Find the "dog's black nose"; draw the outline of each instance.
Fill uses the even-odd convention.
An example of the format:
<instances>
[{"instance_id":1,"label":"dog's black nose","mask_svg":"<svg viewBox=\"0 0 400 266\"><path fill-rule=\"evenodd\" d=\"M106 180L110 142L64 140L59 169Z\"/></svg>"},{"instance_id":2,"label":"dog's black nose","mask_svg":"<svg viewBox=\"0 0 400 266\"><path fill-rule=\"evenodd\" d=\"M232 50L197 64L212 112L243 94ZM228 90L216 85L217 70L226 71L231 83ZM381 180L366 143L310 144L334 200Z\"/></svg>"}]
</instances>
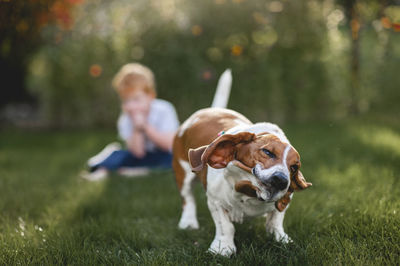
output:
<instances>
[{"instance_id":1,"label":"dog's black nose","mask_svg":"<svg viewBox=\"0 0 400 266\"><path fill-rule=\"evenodd\" d=\"M285 189L287 186L289 181L285 174L281 172L275 172L271 178L271 185L276 188L280 190Z\"/></svg>"}]
</instances>

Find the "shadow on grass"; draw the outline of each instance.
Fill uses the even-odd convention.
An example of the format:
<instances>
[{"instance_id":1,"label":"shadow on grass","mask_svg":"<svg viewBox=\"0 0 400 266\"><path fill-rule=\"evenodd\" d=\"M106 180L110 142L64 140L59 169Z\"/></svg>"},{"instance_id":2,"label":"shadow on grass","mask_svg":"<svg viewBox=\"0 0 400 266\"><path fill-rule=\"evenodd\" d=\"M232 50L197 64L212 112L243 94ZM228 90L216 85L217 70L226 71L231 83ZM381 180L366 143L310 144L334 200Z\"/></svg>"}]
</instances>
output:
<instances>
[{"instance_id":1,"label":"shadow on grass","mask_svg":"<svg viewBox=\"0 0 400 266\"><path fill-rule=\"evenodd\" d=\"M25 132L12 130L0 133L2 146L0 153L0 169L2 186L0 188L1 199L0 204L3 216L7 216L11 219L15 219L23 214L29 216L25 218L39 219L42 214L50 207L56 205L59 200L63 200L63 196L76 185L76 175L83 167L88 154L92 154L92 150L97 149L103 145L110 136L108 132L99 132L97 137L93 138L91 132L45 131L31 131Z\"/></svg>"},{"instance_id":2,"label":"shadow on grass","mask_svg":"<svg viewBox=\"0 0 400 266\"><path fill-rule=\"evenodd\" d=\"M140 263L163 264L168 261L182 262L194 256L201 257L212 255L204 253L212 239L213 229L206 229L212 226L205 202L205 196L199 183L195 190L198 198L200 221L202 229L194 231L182 231L177 228L178 220L180 216L181 202L174 180L172 171L153 172L150 176L127 179L113 174L109 179L99 183L86 183L85 186L101 186L101 191L82 201L73 214L65 219L59 226L61 236L73 236L70 240L83 249L81 256L88 257L96 255L93 259L92 263Z\"/></svg>"}]
</instances>

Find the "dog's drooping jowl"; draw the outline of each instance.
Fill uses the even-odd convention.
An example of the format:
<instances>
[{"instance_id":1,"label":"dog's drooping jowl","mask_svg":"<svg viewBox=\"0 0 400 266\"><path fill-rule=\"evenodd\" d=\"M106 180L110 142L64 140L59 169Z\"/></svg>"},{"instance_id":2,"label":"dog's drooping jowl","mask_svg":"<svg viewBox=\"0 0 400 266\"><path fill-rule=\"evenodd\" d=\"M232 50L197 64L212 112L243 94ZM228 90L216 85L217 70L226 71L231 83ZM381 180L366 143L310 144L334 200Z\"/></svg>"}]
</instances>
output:
<instances>
[{"instance_id":1,"label":"dog's drooping jowl","mask_svg":"<svg viewBox=\"0 0 400 266\"><path fill-rule=\"evenodd\" d=\"M173 151L173 165L179 190L183 200L183 210L179 225L181 229L197 229L199 225L197 219L195 202L191 189L192 181L198 176L206 190L208 206L216 227L215 237L209 249L213 253L229 256L237 251L234 242L235 229L233 222L241 223L245 217L266 215L266 230L274 235L276 240L286 243L291 241L288 235L284 232L283 223L286 208L291 199L293 191L304 189L312 185L306 182L300 170L301 165L299 153L290 143L283 132L277 125L269 123L252 123L244 116L232 110L221 108L206 108L198 111L186 120L179 129L174 140Z\"/></svg>"}]
</instances>

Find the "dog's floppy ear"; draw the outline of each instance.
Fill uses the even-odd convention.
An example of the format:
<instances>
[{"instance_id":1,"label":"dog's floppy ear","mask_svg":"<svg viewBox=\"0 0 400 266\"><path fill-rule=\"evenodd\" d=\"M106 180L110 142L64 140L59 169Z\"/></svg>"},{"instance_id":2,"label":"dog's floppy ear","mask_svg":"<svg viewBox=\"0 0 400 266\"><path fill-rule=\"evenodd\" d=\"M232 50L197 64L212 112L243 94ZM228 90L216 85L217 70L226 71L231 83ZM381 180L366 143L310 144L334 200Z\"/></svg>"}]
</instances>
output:
<instances>
[{"instance_id":1,"label":"dog's floppy ear","mask_svg":"<svg viewBox=\"0 0 400 266\"><path fill-rule=\"evenodd\" d=\"M307 182L304 177L301 171L297 171L292 177L291 183L290 186L294 192L295 191L302 190L307 188L313 185L312 184L312 183Z\"/></svg>"},{"instance_id":2,"label":"dog's floppy ear","mask_svg":"<svg viewBox=\"0 0 400 266\"><path fill-rule=\"evenodd\" d=\"M291 197L290 197L293 192L290 188L285 195L280 199L276 202L275 201L275 206L278 211L281 212L285 209L290 202L291 201Z\"/></svg>"},{"instance_id":3,"label":"dog's floppy ear","mask_svg":"<svg viewBox=\"0 0 400 266\"><path fill-rule=\"evenodd\" d=\"M235 134L226 134L222 135L215 139L212 143L207 146L203 146L198 148L189 150L188 155L192 171L197 172L202 170L206 163L207 163L212 167L217 169L226 167L230 161L234 159L236 145L240 143L245 143L253 141L256 137L256 135L252 133L246 132L242 132Z\"/></svg>"},{"instance_id":4,"label":"dog's floppy ear","mask_svg":"<svg viewBox=\"0 0 400 266\"><path fill-rule=\"evenodd\" d=\"M207 148L209 146L205 145L195 149L189 149L188 156L190 165L193 172L197 172L202 170L201 169L203 168L203 163L201 159L202 156L204 152Z\"/></svg>"},{"instance_id":5,"label":"dog's floppy ear","mask_svg":"<svg viewBox=\"0 0 400 266\"><path fill-rule=\"evenodd\" d=\"M257 194L258 188L253 185L250 181L246 180L242 180L235 183L235 190L240 193L242 193L250 197L257 197Z\"/></svg>"},{"instance_id":6,"label":"dog's floppy ear","mask_svg":"<svg viewBox=\"0 0 400 266\"><path fill-rule=\"evenodd\" d=\"M306 182L306 181L303 175L300 171L298 171L291 177L291 181L290 186L286 194L280 199L276 202L275 201L275 206L278 211L281 212L285 209L290 202L291 200L291 194L295 191L297 191L305 189L313 185L311 184L313 183Z\"/></svg>"}]
</instances>

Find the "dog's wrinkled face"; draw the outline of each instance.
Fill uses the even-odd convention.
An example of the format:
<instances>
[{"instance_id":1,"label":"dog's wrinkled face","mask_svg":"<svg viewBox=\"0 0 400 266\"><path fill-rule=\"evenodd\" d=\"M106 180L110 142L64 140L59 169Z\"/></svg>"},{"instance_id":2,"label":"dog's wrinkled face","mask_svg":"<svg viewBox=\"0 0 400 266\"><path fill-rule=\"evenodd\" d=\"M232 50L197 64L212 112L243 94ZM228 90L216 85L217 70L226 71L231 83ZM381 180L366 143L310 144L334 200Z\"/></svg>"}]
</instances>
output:
<instances>
[{"instance_id":1,"label":"dog's wrinkled face","mask_svg":"<svg viewBox=\"0 0 400 266\"><path fill-rule=\"evenodd\" d=\"M241 186L236 189L239 191L244 191L245 194L257 196L260 200L275 201L284 196L289 191L300 190L312 185L307 183L299 170L301 165L299 153L288 143L285 143L276 136L272 134L266 133L257 135L247 132L243 132L235 134L228 134L220 136L210 144L196 149L189 150L189 158L193 171L200 171L207 162L213 168L226 168L230 162L233 162L234 167L238 167L254 175L257 184L243 183L246 187ZM256 195L265 195L260 197ZM250 191L254 189L254 193Z\"/></svg>"},{"instance_id":2,"label":"dog's wrinkled face","mask_svg":"<svg viewBox=\"0 0 400 266\"><path fill-rule=\"evenodd\" d=\"M275 135L266 133L257 136L252 142L236 144L236 150L235 159L251 169L251 171L258 181L260 188L267 191L269 196L267 200L276 200L284 195L288 189L291 181L292 176L296 175L301 165L300 162L300 157L297 151L288 143L283 142Z\"/></svg>"}]
</instances>

